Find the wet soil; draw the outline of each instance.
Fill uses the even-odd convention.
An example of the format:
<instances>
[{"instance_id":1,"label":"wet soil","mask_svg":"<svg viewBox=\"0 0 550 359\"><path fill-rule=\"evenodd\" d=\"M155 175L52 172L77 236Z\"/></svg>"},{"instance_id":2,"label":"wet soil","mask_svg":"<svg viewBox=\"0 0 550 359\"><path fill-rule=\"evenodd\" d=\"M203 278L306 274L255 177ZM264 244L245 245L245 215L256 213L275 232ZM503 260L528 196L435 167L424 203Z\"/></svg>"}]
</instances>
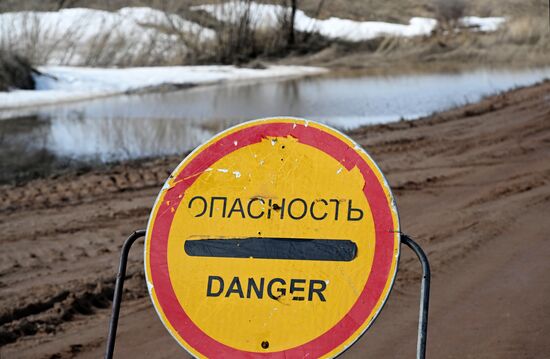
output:
<instances>
[{"instance_id":1,"label":"wet soil","mask_svg":"<svg viewBox=\"0 0 550 359\"><path fill-rule=\"evenodd\" d=\"M426 250L431 261L433 275L428 348L430 358L544 358L550 356L550 342L547 334L550 330L550 236L550 81L539 85L491 97L481 102L416 121L362 128L351 132L351 136L367 149L387 176L397 198L403 230L417 240ZM101 358L104 347L115 273L122 241L134 230L145 227L149 211L164 180L180 159L165 158L34 180L22 185L0 186L0 358ZM342 358L392 358L413 357L415 351L420 267L413 255L404 247L396 284L388 302L374 326ZM124 296L116 353L119 358L169 358L185 356L184 352L164 329L152 307L143 281L142 242L132 249Z\"/></svg>"}]
</instances>

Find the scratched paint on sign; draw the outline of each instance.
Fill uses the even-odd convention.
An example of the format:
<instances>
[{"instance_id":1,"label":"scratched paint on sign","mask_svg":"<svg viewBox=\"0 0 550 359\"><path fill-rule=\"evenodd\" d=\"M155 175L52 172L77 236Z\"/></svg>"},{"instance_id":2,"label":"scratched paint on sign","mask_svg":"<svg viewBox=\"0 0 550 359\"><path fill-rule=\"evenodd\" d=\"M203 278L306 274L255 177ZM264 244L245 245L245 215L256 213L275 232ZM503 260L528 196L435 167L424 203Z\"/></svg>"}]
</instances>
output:
<instances>
[{"instance_id":1,"label":"scratched paint on sign","mask_svg":"<svg viewBox=\"0 0 550 359\"><path fill-rule=\"evenodd\" d=\"M399 246L397 214L391 193L380 171L368 155L344 135L323 125L303 120L278 118L249 122L226 131L200 147L179 165L159 195L150 218L145 249L146 276L154 304L163 322L176 340L194 355L204 357L224 355L255 355L331 357L342 351L354 342L373 321L387 297L395 277Z\"/></svg>"}]
</instances>

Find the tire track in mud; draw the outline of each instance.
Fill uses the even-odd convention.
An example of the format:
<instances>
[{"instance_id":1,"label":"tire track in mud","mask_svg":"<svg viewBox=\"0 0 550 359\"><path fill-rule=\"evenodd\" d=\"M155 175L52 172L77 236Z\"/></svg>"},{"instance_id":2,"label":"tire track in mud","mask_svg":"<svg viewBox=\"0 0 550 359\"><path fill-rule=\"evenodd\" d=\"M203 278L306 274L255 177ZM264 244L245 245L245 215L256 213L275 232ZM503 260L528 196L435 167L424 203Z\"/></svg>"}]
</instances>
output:
<instances>
[{"instance_id":1,"label":"tire track in mud","mask_svg":"<svg viewBox=\"0 0 550 359\"><path fill-rule=\"evenodd\" d=\"M152 165L141 168L122 166L99 174L92 172L79 175L71 175L56 179L35 180L19 186L0 186L0 212L12 212L25 209L56 208L83 203L89 203L108 198L113 194L150 188L156 188L162 185L171 173L171 169L175 166L174 161L174 160L155 161Z\"/></svg>"},{"instance_id":2,"label":"tire track in mud","mask_svg":"<svg viewBox=\"0 0 550 359\"><path fill-rule=\"evenodd\" d=\"M25 357L36 358L53 355L58 358L101 355L107 320L104 316L110 301L120 246L127 235L135 229L144 227L153 201L162 184L179 159L170 158L133 165L118 165L108 169L38 180L19 186L0 187L0 232L5 234L0 240L3 251L0 256L0 350ZM430 256L435 280L446 277L460 263L491 243L504 245L507 231L523 224L529 214L550 210L550 105L544 98L550 91L550 82L541 85L492 97L481 102L416 121L361 128L350 132L351 136L367 149L385 173L397 199L403 230L421 243ZM130 306L145 307L147 292L144 282L139 244L131 259L124 295ZM401 301L417 297L418 263L411 257L403 256L394 293ZM120 342L136 359L144 354L132 351L132 341L147 341L149 333L143 332L131 339L121 334ZM83 339L68 343L66 333L77 323L82 323ZM145 324L125 317L124 328L141 327ZM167 335L158 351L170 350L173 340ZM469 345L446 344L441 347L452 348L458 353ZM86 323L97 323L100 319L106 321L101 328L94 324L89 329ZM446 357L449 353L442 349L434 357ZM147 324L154 326L158 318L150 317ZM385 348L398 348L399 344L393 343ZM416 305L411 310L416 318Z\"/></svg>"},{"instance_id":3,"label":"tire track in mud","mask_svg":"<svg viewBox=\"0 0 550 359\"><path fill-rule=\"evenodd\" d=\"M32 336L39 333L48 334L55 334L62 324L70 321L78 317L94 315L98 309L105 309L110 307L114 289L115 276L85 283L81 282L72 283L47 297L41 298L31 298L35 300L20 305L14 308L0 311L0 346L11 343L24 336ZM143 271L135 270L131 273L127 274L123 297L125 300L143 298L148 294L144 282Z\"/></svg>"}]
</instances>

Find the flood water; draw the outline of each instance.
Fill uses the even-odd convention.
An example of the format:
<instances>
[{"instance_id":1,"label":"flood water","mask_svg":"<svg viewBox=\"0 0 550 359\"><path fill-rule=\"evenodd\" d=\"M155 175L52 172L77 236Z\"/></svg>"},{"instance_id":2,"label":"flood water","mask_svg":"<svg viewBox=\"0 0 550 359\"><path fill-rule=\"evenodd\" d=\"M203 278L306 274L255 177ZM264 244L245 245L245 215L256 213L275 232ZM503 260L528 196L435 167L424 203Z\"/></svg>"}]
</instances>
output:
<instances>
[{"instance_id":1,"label":"flood water","mask_svg":"<svg viewBox=\"0 0 550 359\"><path fill-rule=\"evenodd\" d=\"M361 125L383 123L405 119L410 120L467 103L475 102L488 95L550 79L550 68L515 71L500 71L480 70L457 74L404 75L400 76L325 77L276 81L270 82L199 87L175 92L121 96L39 108L22 112L0 113L0 156L4 177L34 163L47 168L49 164L96 163L173 154L182 154L192 149L215 133L239 122L262 117L289 115L327 123L341 129L350 129ZM17 161L13 161L13 156L19 156Z\"/></svg>"}]
</instances>

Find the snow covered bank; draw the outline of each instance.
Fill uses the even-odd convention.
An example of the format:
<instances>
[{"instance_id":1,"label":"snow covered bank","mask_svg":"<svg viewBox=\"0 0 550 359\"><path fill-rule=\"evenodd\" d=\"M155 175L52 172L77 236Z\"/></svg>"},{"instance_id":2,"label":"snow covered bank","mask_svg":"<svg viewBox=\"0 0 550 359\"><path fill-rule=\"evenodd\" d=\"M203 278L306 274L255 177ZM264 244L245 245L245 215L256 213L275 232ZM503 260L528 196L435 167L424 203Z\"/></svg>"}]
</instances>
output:
<instances>
[{"instance_id":1,"label":"snow covered bank","mask_svg":"<svg viewBox=\"0 0 550 359\"><path fill-rule=\"evenodd\" d=\"M327 71L323 68L295 66L272 66L266 69L257 69L239 68L232 66L190 66L126 68L122 69L104 68L63 67L46 66L38 68L44 75L35 77L37 86L36 90L19 90L8 92L0 92L0 110L4 109L53 104L118 94L126 93L169 85L202 85L229 82L250 81L270 78L295 77L318 74Z\"/></svg>"},{"instance_id":2,"label":"snow covered bank","mask_svg":"<svg viewBox=\"0 0 550 359\"><path fill-rule=\"evenodd\" d=\"M384 36L409 37L430 34L437 25L437 20L431 18L415 17L411 18L408 25L374 21L356 21L334 17L323 20L309 17L301 10L296 10L295 29L299 31L316 31L326 37L333 39L342 39L350 41L362 41ZM249 11L252 25L262 28L272 28L277 26L284 13L289 11L289 8L278 5L259 4L254 2L249 3L242 1L232 1L221 4L212 4L195 6L191 9L205 11L220 21L235 23L239 21ZM480 31L495 31L506 19L499 17L483 18L471 16L461 19L461 23L467 27L472 27Z\"/></svg>"},{"instance_id":3,"label":"snow covered bank","mask_svg":"<svg viewBox=\"0 0 550 359\"><path fill-rule=\"evenodd\" d=\"M370 21L361 22L333 17L323 20L311 18L301 10L296 10L295 29L299 31L316 31L327 38L340 38L351 41L362 41L385 35L409 37L428 34L435 28L437 21L433 19L416 17L411 19L409 25ZM196 6L191 9L205 11L220 21L235 23L239 21L248 10L253 25L262 28L273 28L277 26L281 17L289 8L278 5L261 4L253 2L249 4L243 1L232 1L221 4L213 4Z\"/></svg>"},{"instance_id":4,"label":"snow covered bank","mask_svg":"<svg viewBox=\"0 0 550 359\"><path fill-rule=\"evenodd\" d=\"M34 63L49 65L112 66L137 66L180 63L191 50L205 51L202 47L216 39L216 32L175 14L146 7L129 7L113 12L84 8L72 8L51 12L9 12L0 14L0 44L5 49L25 55ZM314 19L298 9L295 20L295 29L306 32L315 31L328 38L352 41L363 41L382 36L410 37L430 34L437 25L436 19L416 17L411 18L408 25L375 21L356 21L334 17L326 19ZM240 1L231 1L226 3L201 5L192 7L194 11L205 11L220 21L236 23L241 20L244 14L249 13L252 27L271 29L277 27L282 14L290 12L288 7ZM461 19L462 26L471 27L477 31L495 31L504 22L504 18L484 18L469 16Z\"/></svg>"},{"instance_id":5,"label":"snow covered bank","mask_svg":"<svg viewBox=\"0 0 550 359\"><path fill-rule=\"evenodd\" d=\"M34 63L49 64L96 65L106 62L110 64L146 61L138 57L147 56L151 58L186 53L185 43L180 35L186 35L188 41L202 41L215 39L215 32L174 14L167 13L147 7L123 8L115 12L104 11L85 8L73 8L50 12L10 12L0 14L0 43L5 48L24 53L31 53Z\"/></svg>"}]
</instances>

